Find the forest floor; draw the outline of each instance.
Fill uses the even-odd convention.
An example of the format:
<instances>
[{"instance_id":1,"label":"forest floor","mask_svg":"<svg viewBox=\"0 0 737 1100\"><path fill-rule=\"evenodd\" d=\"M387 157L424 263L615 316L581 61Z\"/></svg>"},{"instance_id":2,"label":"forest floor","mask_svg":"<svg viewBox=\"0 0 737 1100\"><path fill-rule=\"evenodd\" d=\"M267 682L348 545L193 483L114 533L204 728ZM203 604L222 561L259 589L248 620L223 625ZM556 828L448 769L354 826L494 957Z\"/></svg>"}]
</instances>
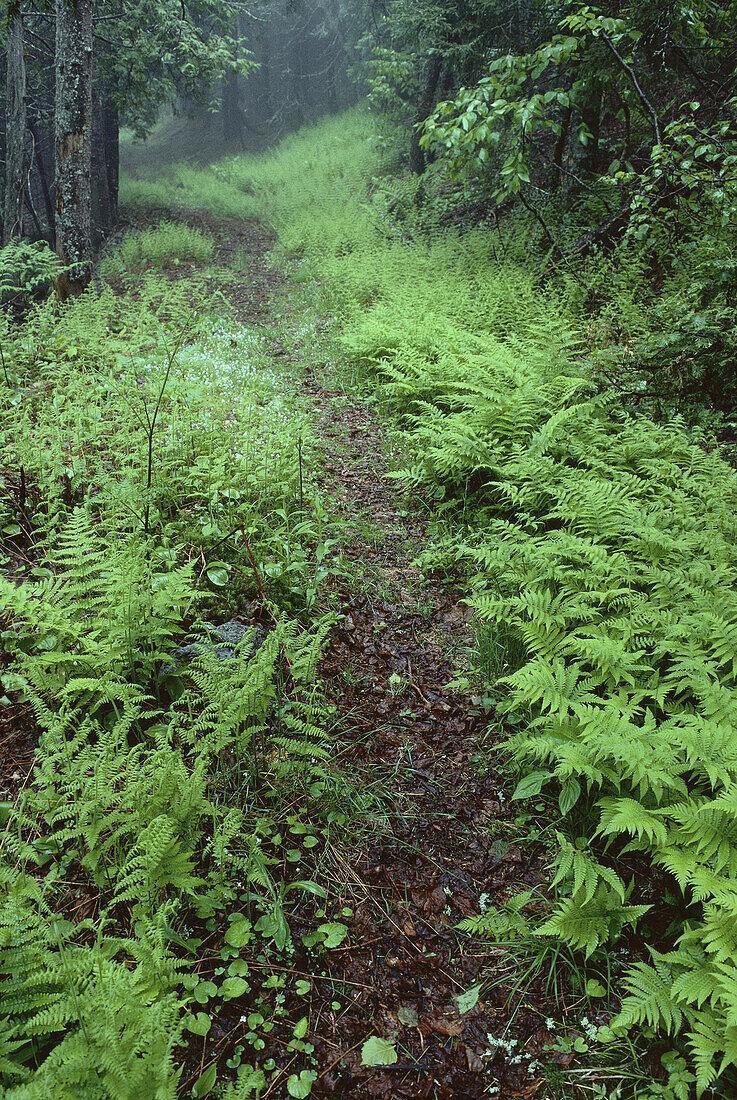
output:
<instances>
[{"instance_id":1,"label":"forest floor","mask_svg":"<svg viewBox=\"0 0 737 1100\"><path fill-rule=\"evenodd\" d=\"M455 928L461 919L507 900L512 885L534 886L544 880L542 849L526 840L514 806L507 803L503 756L494 750L494 717L480 697L447 688L459 671L453 655L468 654L473 643L471 613L451 579L424 575L415 560L426 541L429 508L391 479L387 443L391 428L369 401L344 390L329 373L311 365L301 370L303 390L323 447L322 468L311 473L344 522L341 573L331 581L330 599L344 614L332 632L320 671L337 712L339 763L360 785L378 792L383 811L367 836L349 849L332 849L326 866L337 900L353 908L349 942L324 956L324 976L314 973L309 1035L316 1048L318 1077L312 1095L450 1100L487 1096L532 1098L549 1094L540 1065L570 1065L570 1044L556 1043L551 1006L540 979L519 989L519 969L506 948L471 940ZM273 357L292 361L299 374L305 348L300 345L300 288L290 284L289 273L270 263L271 238L258 223L230 222L192 213L186 220L215 236L217 262L225 262L234 249L249 255L249 276L222 286L242 324L259 326L270 340ZM373 1069L362 1064L361 1046L373 1034L397 1045L398 1062ZM327 344L334 321L326 317L319 326ZM295 964L303 973L311 964L299 956Z\"/></svg>"}]
</instances>

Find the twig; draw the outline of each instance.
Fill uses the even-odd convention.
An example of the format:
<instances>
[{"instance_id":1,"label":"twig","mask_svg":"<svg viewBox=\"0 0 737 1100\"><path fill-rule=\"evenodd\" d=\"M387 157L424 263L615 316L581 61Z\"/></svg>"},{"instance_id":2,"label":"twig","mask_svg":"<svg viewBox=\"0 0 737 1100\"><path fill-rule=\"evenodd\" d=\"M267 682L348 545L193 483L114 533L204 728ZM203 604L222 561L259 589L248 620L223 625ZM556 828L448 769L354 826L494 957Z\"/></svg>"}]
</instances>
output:
<instances>
[{"instance_id":1,"label":"twig","mask_svg":"<svg viewBox=\"0 0 737 1100\"><path fill-rule=\"evenodd\" d=\"M650 116L653 124L657 145L662 145L659 121L657 113L640 85L635 72L631 65L623 58L616 48L612 40L606 32L602 30L602 36L608 47L618 62L628 74L632 82L639 99Z\"/></svg>"}]
</instances>

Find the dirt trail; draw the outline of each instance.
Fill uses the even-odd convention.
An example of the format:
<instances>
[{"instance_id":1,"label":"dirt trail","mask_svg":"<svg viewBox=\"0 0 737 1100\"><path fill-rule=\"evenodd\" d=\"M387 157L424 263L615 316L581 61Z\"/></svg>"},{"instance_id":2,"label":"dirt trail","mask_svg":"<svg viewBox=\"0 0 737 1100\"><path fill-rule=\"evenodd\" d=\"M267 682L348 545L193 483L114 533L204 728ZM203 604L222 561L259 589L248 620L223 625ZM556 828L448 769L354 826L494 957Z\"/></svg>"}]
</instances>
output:
<instances>
[{"instance_id":1,"label":"dirt trail","mask_svg":"<svg viewBox=\"0 0 737 1100\"><path fill-rule=\"evenodd\" d=\"M335 629L321 670L343 715L344 754L366 779L385 778L392 805L388 831L344 868L346 887L358 901L350 948L333 962L349 980L366 984L336 1028L346 1049L372 1032L397 1044L401 1060L389 1070L366 1070L360 1063L360 1045L321 1079L326 1095L425 1098L482 1097L496 1086L498 1096L535 1096L543 1081L527 1068L550 1037L542 1018L523 1011L507 1031L514 1005L505 1004L509 988L483 988L478 1003L461 1015L456 999L483 979L501 978L509 970L502 951L474 944L454 930L460 919L479 912L479 898L498 905L514 883L540 881L539 861L511 840L501 781L479 755L491 717L446 687L454 674L445 650L470 644L470 616L457 589L424 576L412 562L427 536L420 510L410 512L405 497L385 477L381 427L368 408L358 405L335 412L313 381L307 383L326 447L325 486L342 504L348 520L357 513L369 519L376 537L357 536L344 549L362 582L341 593L346 618ZM490 1058L488 1035L515 1041L510 1058Z\"/></svg>"},{"instance_id":2,"label":"dirt trail","mask_svg":"<svg viewBox=\"0 0 737 1100\"><path fill-rule=\"evenodd\" d=\"M539 1055L550 1042L544 999L532 988L522 1003L512 992L516 972L504 949L475 942L455 930L458 921L479 911L479 904L500 905L517 884L540 883L540 852L516 842L512 812L505 803L500 780L480 751L492 717L469 698L446 689L454 671L446 651L471 644L470 615L457 588L422 574L412 562L428 537L422 513L385 474L384 429L367 404L336 402L313 373L303 382L326 453L318 476L323 491L338 503L349 525L343 557L351 564L352 581L334 585L345 616L334 629L320 670L339 715L341 763L358 781L381 791L387 822L360 851L332 853L336 895L354 910L348 943L324 956L328 981L315 974L310 1026L319 1066L312 1096L469 1100L486 1096L531 1098L548 1094L546 1082L537 1069ZM192 218L215 234L222 259L233 246L248 248L252 267L246 284L229 295L242 321L266 326L278 307L274 296L287 286L267 260L271 241L260 226ZM371 1068L361 1065L361 1045L372 1034L396 1044L399 1058L391 1067ZM483 982L478 1001L461 1014L456 998ZM275 335L274 354L300 360L299 344L286 348ZM335 979L346 982L337 1008Z\"/></svg>"}]
</instances>

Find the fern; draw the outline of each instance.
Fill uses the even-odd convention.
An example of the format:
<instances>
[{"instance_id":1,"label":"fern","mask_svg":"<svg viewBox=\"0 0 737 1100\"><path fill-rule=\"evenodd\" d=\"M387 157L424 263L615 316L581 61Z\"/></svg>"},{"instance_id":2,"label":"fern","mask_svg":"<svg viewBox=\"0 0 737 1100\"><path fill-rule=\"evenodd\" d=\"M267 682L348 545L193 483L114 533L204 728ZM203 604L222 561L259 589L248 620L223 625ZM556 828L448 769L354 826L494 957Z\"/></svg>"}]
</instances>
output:
<instances>
[{"instance_id":1,"label":"fern","mask_svg":"<svg viewBox=\"0 0 737 1100\"><path fill-rule=\"evenodd\" d=\"M86 695L104 702L127 681L151 682L158 663L167 658L181 629L181 623L193 596L190 566L164 574L154 572L146 546L130 539L112 548L87 511L77 508L50 549L58 557L59 569L54 579L18 588L0 577L0 594L8 614L13 615L34 650L23 658L23 673L33 691L40 697L66 695L76 699Z\"/></svg>"},{"instance_id":2,"label":"fern","mask_svg":"<svg viewBox=\"0 0 737 1100\"><path fill-rule=\"evenodd\" d=\"M532 931L531 918L522 912L530 904L533 894L529 891L523 891L508 900L502 909L491 908L477 916L464 919L456 926L461 930L473 935L483 935L498 941L512 941L527 937Z\"/></svg>"},{"instance_id":3,"label":"fern","mask_svg":"<svg viewBox=\"0 0 737 1100\"><path fill-rule=\"evenodd\" d=\"M408 482L437 488L445 496L444 513L458 524L433 560L465 562L477 615L494 636L511 638L519 656L516 667L492 670L508 697L502 704L517 725L507 743L523 769L548 771L561 785L561 805L570 813L569 792L578 791L575 814L597 820L591 850L579 850L560 834L554 885L558 896L552 913L537 931L589 954L640 920L648 907L628 902L629 890L610 865L625 844L673 875L683 894L677 987L651 969L633 969L626 1018L677 1031L694 1026L696 1012L709 1010L711 1023L691 1032L694 1052L703 1036L700 1088L716 1064L720 1032L724 1062L731 1042L733 975L718 968L729 967L735 952L733 890L737 875L736 791L737 782L737 475L677 422L657 424L625 415L612 395L595 395L585 373L560 356L544 361L524 319L513 318L511 340L485 346L447 318L400 332L395 314L372 318L383 388L403 416L415 456L401 474ZM680 991L697 972L700 1001L692 1006ZM353 340L368 355L369 321L363 322ZM694 960L696 943L707 962Z\"/></svg>"},{"instance_id":4,"label":"fern","mask_svg":"<svg viewBox=\"0 0 737 1100\"><path fill-rule=\"evenodd\" d=\"M649 905L626 905L618 889L612 889L605 881L601 881L589 899L584 899L579 892L574 896L560 900L549 918L535 930L535 935L543 937L550 936L560 938L589 957L600 945L617 939L626 925L634 925L650 909Z\"/></svg>"},{"instance_id":5,"label":"fern","mask_svg":"<svg viewBox=\"0 0 737 1100\"><path fill-rule=\"evenodd\" d=\"M599 885L603 881L624 903L626 890L623 883L613 870L601 864L585 851L575 847L560 833L556 833L559 849L555 862L556 873L550 885L554 887L563 882L571 882L572 895L583 894L584 905L588 903L594 896Z\"/></svg>"},{"instance_id":6,"label":"fern","mask_svg":"<svg viewBox=\"0 0 737 1100\"><path fill-rule=\"evenodd\" d=\"M615 1018L614 1026L625 1027L646 1023L655 1030L661 1028L670 1034L677 1033L683 1026L684 1014L672 997L673 972L667 957L652 952L653 964L641 962L634 963L628 970L624 982L629 995L623 999L620 1014Z\"/></svg>"}]
</instances>

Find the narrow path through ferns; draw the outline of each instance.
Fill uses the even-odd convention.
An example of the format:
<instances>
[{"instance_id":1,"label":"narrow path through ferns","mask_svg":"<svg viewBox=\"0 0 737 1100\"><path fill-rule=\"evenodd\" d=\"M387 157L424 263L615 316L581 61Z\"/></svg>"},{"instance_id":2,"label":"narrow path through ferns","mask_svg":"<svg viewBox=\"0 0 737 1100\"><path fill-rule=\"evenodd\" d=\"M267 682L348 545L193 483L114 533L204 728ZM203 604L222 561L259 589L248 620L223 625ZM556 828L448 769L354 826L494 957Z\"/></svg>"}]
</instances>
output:
<instances>
[{"instance_id":1,"label":"narrow path through ferns","mask_svg":"<svg viewBox=\"0 0 737 1100\"><path fill-rule=\"evenodd\" d=\"M423 232L409 211L393 233L377 169L369 120L356 111L290 139L268 155L126 184L129 203L169 202L173 189L197 213L143 234L106 263L111 286L56 315L49 305L13 332L3 415L5 467L24 467L22 519L6 538L5 689L20 706L32 705L40 732L35 775L7 775L0 938L0 1080L9 1100L207 1096L545 1097L566 1094L571 1066L596 1097L731 1095L737 1058L737 474L681 423L660 424L626 413L589 371L581 289L562 279L541 289L527 263L524 226L509 226L503 262L487 230ZM247 633L234 661L219 661L204 623L237 614ZM159 392L163 424L149 493L140 448ZM161 667L194 629L203 655L162 679ZM162 391L157 340L173 348L183 333L181 357ZM275 230L275 260L266 232L242 220L257 213ZM193 321L192 298L210 303ZM21 490L9 471L8 501Z\"/></svg>"}]
</instances>

